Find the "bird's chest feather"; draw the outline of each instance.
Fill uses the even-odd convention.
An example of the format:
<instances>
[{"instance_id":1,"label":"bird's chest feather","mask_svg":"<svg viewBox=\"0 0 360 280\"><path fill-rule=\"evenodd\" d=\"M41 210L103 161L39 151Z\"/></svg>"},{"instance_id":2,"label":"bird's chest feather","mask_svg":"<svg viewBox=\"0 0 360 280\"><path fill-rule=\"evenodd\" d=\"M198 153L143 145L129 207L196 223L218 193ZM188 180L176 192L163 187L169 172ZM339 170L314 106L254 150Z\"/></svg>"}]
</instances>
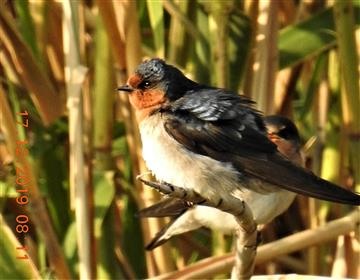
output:
<instances>
[{"instance_id":1,"label":"bird's chest feather","mask_svg":"<svg viewBox=\"0 0 360 280\"><path fill-rule=\"evenodd\" d=\"M236 187L239 177L239 173L233 168L231 164L218 161L205 156L194 153L188 150L180 144L167 133L164 127L164 117L160 114L155 114L143 120L140 124L140 130L143 147L143 157L148 167L154 174L158 180L162 180L177 186L195 190L206 196L216 195L218 191L223 190L232 192Z\"/></svg>"}]
</instances>

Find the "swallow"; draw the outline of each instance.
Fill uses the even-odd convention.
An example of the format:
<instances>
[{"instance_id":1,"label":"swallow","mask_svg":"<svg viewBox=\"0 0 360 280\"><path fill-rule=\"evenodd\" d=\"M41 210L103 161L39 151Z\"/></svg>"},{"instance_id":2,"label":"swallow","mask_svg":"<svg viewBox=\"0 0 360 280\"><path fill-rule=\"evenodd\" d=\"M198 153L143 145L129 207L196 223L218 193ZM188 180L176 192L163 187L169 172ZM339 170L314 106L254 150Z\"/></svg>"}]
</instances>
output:
<instances>
[{"instance_id":1,"label":"swallow","mask_svg":"<svg viewBox=\"0 0 360 280\"><path fill-rule=\"evenodd\" d=\"M197 229L203 226L207 227L213 230L219 231L225 234L233 234L238 227L238 223L233 215L212 207L197 205L190 205L183 200L169 197L149 207L140 210L139 217L176 217L156 234L146 247L147 250L152 250L164 243L174 236ZM279 152L293 162L303 166L304 160L301 151L301 142L299 133L294 123L289 119L285 117L273 115L264 118L264 122L266 126L268 138L276 145ZM277 207L285 211L284 207L280 207L275 205L276 202L289 207L295 197L295 193L286 191L274 193L273 203L268 208L269 212L273 213L274 217L268 217L265 219L268 224L276 215L281 215L280 211L271 210L272 208ZM284 199L286 199L286 203L284 205ZM277 201L274 196L278 197Z\"/></svg>"},{"instance_id":2,"label":"swallow","mask_svg":"<svg viewBox=\"0 0 360 280\"><path fill-rule=\"evenodd\" d=\"M257 222L262 223L288 207L288 202L285 198L282 203L276 203L277 207L270 207L274 202L274 193L281 192L287 194L292 192L334 202L355 205L360 205L360 195L340 187L319 177L297 164L292 162L278 151L277 146L268 138L262 114L255 107L255 102L230 90L203 85L189 79L177 68L160 59L154 58L143 62L129 78L126 85L119 87L118 90L128 93L130 102L135 110L142 142L142 154L146 164L158 180L195 192L214 204L230 205L234 197L246 201L253 213Z\"/></svg>"}]
</instances>

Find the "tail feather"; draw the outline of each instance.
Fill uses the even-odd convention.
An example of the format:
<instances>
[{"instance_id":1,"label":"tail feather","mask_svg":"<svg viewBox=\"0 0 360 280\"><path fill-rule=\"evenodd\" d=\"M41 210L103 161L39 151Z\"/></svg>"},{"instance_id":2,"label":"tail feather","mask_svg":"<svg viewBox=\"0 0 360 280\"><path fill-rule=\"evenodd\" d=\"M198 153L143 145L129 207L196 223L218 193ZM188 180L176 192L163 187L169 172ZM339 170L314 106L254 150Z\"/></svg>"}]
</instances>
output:
<instances>
[{"instance_id":1,"label":"tail feather","mask_svg":"<svg viewBox=\"0 0 360 280\"><path fill-rule=\"evenodd\" d=\"M312 197L324 200L351 205L360 205L360 195L336 185L315 175L315 174L299 166L292 164L287 160L276 154L269 159L272 163L270 168L267 161L252 160L251 158L241 158L242 163L245 168L247 173L268 182L293 192Z\"/></svg>"},{"instance_id":2,"label":"tail feather","mask_svg":"<svg viewBox=\"0 0 360 280\"><path fill-rule=\"evenodd\" d=\"M171 227L177 220L175 218L174 220L170 222L157 233L156 234L154 238L146 245L145 249L148 250L152 250L165 243L174 236L170 233L168 233L168 232Z\"/></svg>"},{"instance_id":3,"label":"tail feather","mask_svg":"<svg viewBox=\"0 0 360 280\"><path fill-rule=\"evenodd\" d=\"M169 217L178 216L185 212L188 209L192 207L187 201L180 199L176 198L168 197L155 204L140 210L137 215L142 218L149 217Z\"/></svg>"},{"instance_id":4,"label":"tail feather","mask_svg":"<svg viewBox=\"0 0 360 280\"><path fill-rule=\"evenodd\" d=\"M149 251L153 250L158 247L167 242L170 238L169 239L165 238L161 238L164 229L162 229L162 230L158 232L154 238L146 245L145 249Z\"/></svg>"}]
</instances>

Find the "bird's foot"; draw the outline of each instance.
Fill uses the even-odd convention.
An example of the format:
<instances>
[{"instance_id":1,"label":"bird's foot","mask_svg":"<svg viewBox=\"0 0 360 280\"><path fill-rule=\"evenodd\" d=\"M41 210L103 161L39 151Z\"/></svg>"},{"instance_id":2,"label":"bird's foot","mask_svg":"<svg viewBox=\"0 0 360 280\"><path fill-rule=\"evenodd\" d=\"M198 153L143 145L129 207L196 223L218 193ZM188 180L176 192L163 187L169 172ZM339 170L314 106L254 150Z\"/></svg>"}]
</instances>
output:
<instances>
[{"instance_id":1,"label":"bird's foot","mask_svg":"<svg viewBox=\"0 0 360 280\"><path fill-rule=\"evenodd\" d=\"M190 190L180 187L174 185L163 181L159 182L156 182L143 179L143 178L146 174L147 173L139 175L136 178L146 185L151 187L163 194L172 197L182 199L187 202L191 204L197 204L206 205L207 200L201 196L201 195L194 191Z\"/></svg>"}]
</instances>

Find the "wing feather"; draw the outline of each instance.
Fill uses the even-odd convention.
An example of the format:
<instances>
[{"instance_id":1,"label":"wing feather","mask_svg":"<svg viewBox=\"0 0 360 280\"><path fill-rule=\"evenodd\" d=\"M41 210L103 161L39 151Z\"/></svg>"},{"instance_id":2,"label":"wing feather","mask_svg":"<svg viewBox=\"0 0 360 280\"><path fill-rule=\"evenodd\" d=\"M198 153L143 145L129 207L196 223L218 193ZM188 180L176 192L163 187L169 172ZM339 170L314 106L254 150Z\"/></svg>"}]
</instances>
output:
<instances>
[{"instance_id":1,"label":"wing feather","mask_svg":"<svg viewBox=\"0 0 360 280\"><path fill-rule=\"evenodd\" d=\"M214 88L212 93L208 91L198 91L188 94L176 101L170 109L171 114L166 114L165 128L168 134L191 151L208 156L219 161L229 162L243 174L247 174L251 178L256 178L268 183L290 191L326 200L343 203L360 205L360 196L318 177L305 169L290 162L279 153L276 146L267 137L260 113L252 108L252 102L238 95Z\"/></svg>"}]
</instances>

